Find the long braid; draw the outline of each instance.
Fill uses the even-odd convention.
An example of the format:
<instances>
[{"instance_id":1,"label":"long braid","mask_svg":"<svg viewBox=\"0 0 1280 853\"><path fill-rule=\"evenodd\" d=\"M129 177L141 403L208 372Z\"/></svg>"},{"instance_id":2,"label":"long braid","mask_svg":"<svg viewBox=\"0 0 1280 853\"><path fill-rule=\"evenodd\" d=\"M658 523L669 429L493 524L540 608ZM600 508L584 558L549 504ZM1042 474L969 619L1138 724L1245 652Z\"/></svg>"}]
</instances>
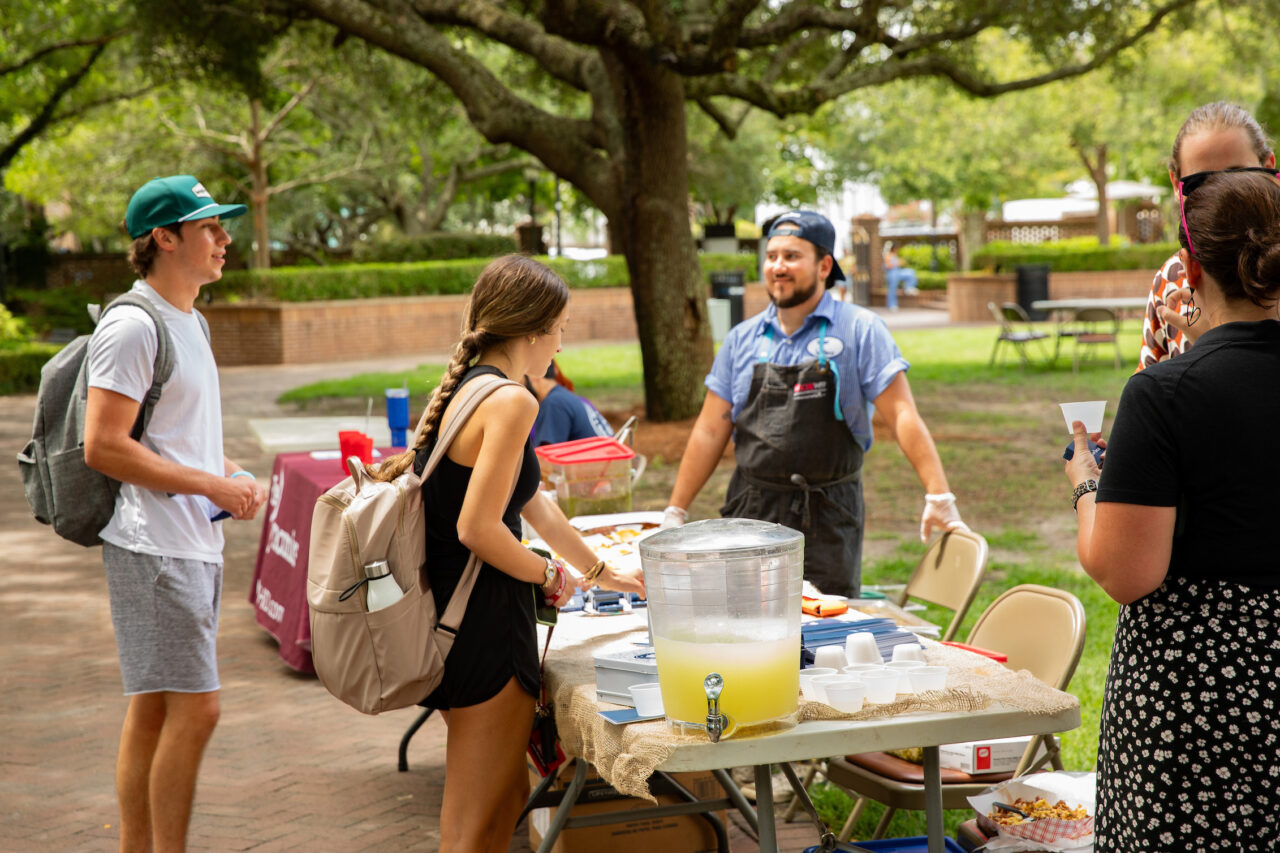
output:
<instances>
[{"instance_id":1,"label":"long braid","mask_svg":"<svg viewBox=\"0 0 1280 853\"><path fill-rule=\"evenodd\" d=\"M417 451L431 447L435 440L446 408L466 372L482 351L491 336L485 330L474 330L464 334L455 349L440 385L429 400L422 428L417 437L414 446L405 452L389 458L379 465L373 475L378 481L391 481L407 470L415 461Z\"/></svg>"},{"instance_id":2,"label":"long braid","mask_svg":"<svg viewBox=\"0 0 1280 853\"><path fill-rule=\"evenodd\" d=\"M414 447L404 453L388 458L372 472L376 480L391 481L406 471L414 463L417 451L434 446L444 414L466 371L490 349L514 338L546 334L565 309L569 295L568 287L551 269L533 259L519 255L507 255L490 262L481 273L473 289L465 310L460 338L441 383L429 402Z\"/></svg>"}]
</instances>

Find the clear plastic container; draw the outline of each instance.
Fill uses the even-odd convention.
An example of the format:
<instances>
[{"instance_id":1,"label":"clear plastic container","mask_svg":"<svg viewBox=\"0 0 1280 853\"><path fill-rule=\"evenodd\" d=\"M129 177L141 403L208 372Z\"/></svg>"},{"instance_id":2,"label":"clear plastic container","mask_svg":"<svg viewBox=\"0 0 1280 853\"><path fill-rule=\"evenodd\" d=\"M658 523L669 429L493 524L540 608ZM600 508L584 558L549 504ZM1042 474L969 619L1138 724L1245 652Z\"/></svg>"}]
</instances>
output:
<instances>
[{"instance_id":1,"label":"clear plastic container","mask_svg":"<svg viewBox=\"0 0 1280 853\"><path fill-rule=\"evenodd\" d=\"M567 517L624 512L630 511L632 506L632 487L643 471L645 458L636 454L631 448L611 437L593 437L539 447L535 450L542 463L547 481L556 491L557 501Z\"/></svg>"},{"instance_id":2,"label":"clear plastic container","mask_svg":"<svg viewBox=\"0 0 1280 853\"><path fill-rule=\"evenodd\" d=\"M745 519L715 519L688 524L652 535L639 543L648 599L649 618L666 716L673 725L706 728L709 705L704 679L715 672L724 680L718 709L727 720L721 736L740 736L794 726L799 694L801 593L803 570L803 534L777 524Z\"/></svg>"}]
</instances>

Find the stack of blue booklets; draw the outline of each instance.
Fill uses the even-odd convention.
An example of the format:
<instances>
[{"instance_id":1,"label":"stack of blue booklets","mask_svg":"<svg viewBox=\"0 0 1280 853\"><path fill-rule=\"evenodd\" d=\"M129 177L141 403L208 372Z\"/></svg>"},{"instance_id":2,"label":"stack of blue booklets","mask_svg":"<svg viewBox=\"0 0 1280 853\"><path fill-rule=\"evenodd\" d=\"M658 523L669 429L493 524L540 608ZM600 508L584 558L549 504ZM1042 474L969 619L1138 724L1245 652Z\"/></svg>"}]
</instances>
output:
<instances>
[{"instance_id":1,"label":"stack of blue booklets","mask_svg":"<svg viewBox=\"0 0 1280 853\"><path fill-rule=\"evenodd\" d=\"M801 626L802 638L802 660L806 666L813 663L815 648L830 645L844 646L846 637L853 632L863 631L871 633L875 638L878 650L884 660L891 660L894 647L901 644L920 645L916 634L899 627L891 618L873 618L854 621L836 618L827 618L804 622Z\"/></svg>"}]
</instances>

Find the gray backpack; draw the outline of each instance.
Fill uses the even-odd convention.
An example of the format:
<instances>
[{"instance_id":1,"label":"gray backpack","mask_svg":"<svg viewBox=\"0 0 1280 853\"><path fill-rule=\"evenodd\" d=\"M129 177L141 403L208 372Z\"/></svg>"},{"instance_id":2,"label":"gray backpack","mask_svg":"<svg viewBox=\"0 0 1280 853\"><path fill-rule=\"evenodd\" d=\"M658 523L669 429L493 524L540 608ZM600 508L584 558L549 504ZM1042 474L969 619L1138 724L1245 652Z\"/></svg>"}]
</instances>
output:
<instances>
[{"instance_id":1,"label":"gray backpack","mask_svg":"<svg viewBox=\"0 0 1280 853\"><path fill-rule=\"evenodd\" d=\"M31 439L17 457L27 499L36 520L53 526L54 531L64 538L88 548L102 543L98 533L107 526L113 516L120 482L86 466L84 454L84 428L88 383L88 354L91 335L81 335L71 342L42 367ZM119 296L99 312L96 305L87 306L96 326L103 314L119 305L132 305L148 313L155 326L158 344L154 365L153 382L140 408L130 435L140 441L174 365L173 349L165 321L152 303L141 294L131 292ZM196 312L207 339L208 325L203 316Z\"/></svg>"}]
</instances>

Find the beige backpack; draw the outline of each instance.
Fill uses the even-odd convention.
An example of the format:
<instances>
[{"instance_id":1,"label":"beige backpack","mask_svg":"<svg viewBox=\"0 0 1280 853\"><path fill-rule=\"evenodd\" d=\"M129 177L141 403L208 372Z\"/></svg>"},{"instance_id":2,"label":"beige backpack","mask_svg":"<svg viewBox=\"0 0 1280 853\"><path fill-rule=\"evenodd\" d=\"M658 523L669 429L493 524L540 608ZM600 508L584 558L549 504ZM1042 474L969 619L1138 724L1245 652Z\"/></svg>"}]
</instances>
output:
<instances>
[{"instance_id":1,"label":"beige backpack","mask_svg":"<svg viewBox=\"0 0 1280 853\"><path fill-rule=\"evenodd\" d=\"M421 487L479 403L499 387L519 384L493 375L483 375L468 382L449 405L455 411L439 438L420 477L411 468L391 482L374 481L356 456L346 462L352 474L318 498L312 520L308 572L308 592L313 662L319 679L332 694L363 713L372 714L413 705L425 698L441 682L446 659L463 616L481 564L473 553L442 617L438 619L426 572L425 523ZM364 566L379 559L385 560L404 596L384 609L367 612Z\"/></svg>"}]
</instances>

